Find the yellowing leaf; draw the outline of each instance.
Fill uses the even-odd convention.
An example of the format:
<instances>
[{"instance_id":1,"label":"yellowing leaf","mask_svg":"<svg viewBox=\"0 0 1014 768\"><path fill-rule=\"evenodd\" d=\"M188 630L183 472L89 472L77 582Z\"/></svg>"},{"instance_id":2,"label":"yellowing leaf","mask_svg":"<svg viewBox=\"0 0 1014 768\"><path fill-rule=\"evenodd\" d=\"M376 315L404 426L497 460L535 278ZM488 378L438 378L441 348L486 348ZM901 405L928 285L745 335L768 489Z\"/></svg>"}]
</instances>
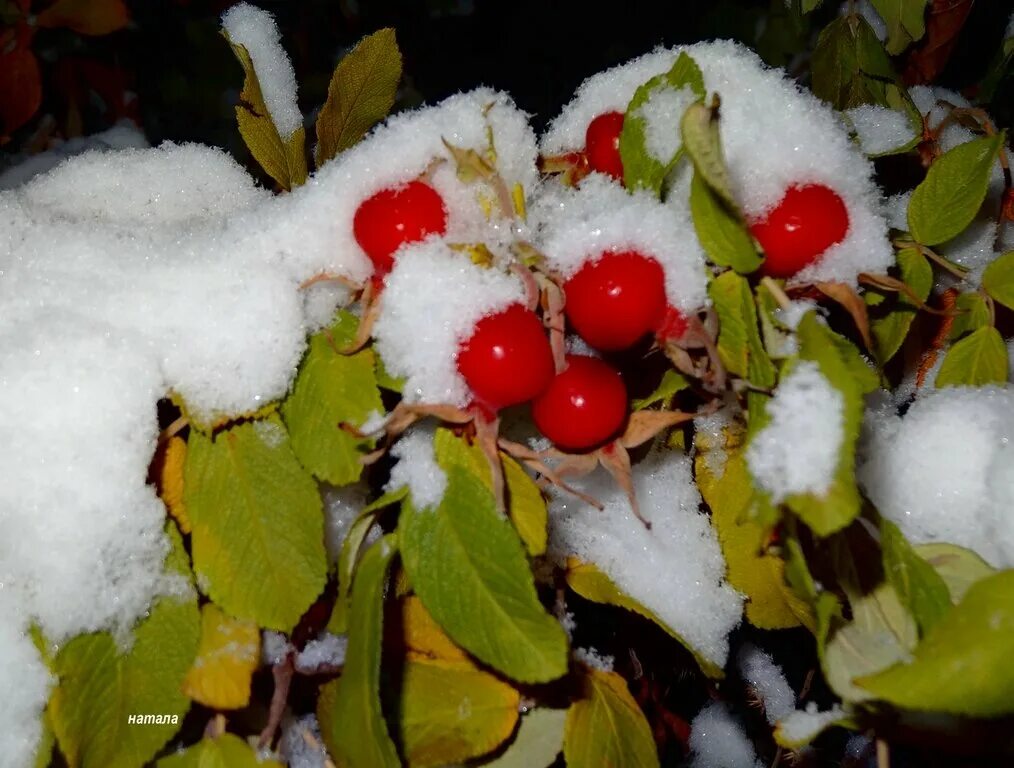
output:
<instances>
[{"instance_id":1,"label":"yellowing leaf","mask_svg":"<svg viewBox=\"0 0 1014 768\"><path fill-rule=\"evenodd\" d=\"M185 751L162 758L157 764L157 768L283 768L282 764L274 760L265 759L258 755L250 745L235 735L225 733L215 738L207 737Z\"/></svg>"},{"instance_id":2,"label":"yellowing leaf","mask_svg":"<svg viewBox=\"0 0 1014 768\"><path fill-rule=\"evenodd\" d=\"M538 707L522 716L517 734L507 749L501 755L490 762L483 762L484 768L548 768L556 763L556 759L562 748L567 710Z\"/></svg>"},{"instance_id":3,"label":"yellowing leaf","mask_svg":"<svg viewBox=\"0 0 1014 768\"><path fill-rule=\"evenodd\" d=\"M410 658L414 656L426 659L461 662L468 659L467 654L451 641L426 610L417 596L409 596L401 601L401 626L403 634L402 640L404 647Z\"/></svg>"},{"instance_id":4,"label":"yellowing leaf","mask_svg":"<svg viewBox=\"0 0 1014 768\"><path fill-rule=\"evenodd\" d=\"M158 477L159 493L169 513L177 522L181 531L185 534L191 533L191 524L187 515L183 499L184 469L187 447L186 441L178 436L173 436L166 442Z\"/></svg>"},{"instance_id":5,"label":"yellowing leaf","mask_svg":"<svg viewBox=\"0 0 1014 768\"><path fill-rule=\"evenodd\" d=\"M42 10L36 18L37 25L44 28L67 27L80 34L95 36L105 35L123 28L129 22L129 12L123 0L58 0L51 5Z\"/></svg>"},{"instance_id":6,"label":"yellowing leaf","mask_svg":"<svg viewBox=\"0 0 1014 768\"><path fill-rule=\"evenodd\" d=\"M316 159L318 167L357 142L376 123L383 119L392 107L402 72L402 60L393 28L384 28L364 38L340 61L333 74L329 85L327 98L318 116L316 127L318 141Z\"/></svg>"},{"instance_id":7,"label":"yellowing leaf","mask_svg":"<svg viewBox=\"0 0 1014 768\"><path fill-rule=\"evenodd\" d=\"M520 694L514 688L469 662L410 660L405 665L398 707L401 739L409 766L424 768L460 762L490 752L510 736L517 722Z\"/></svg>"},{"instance_id":8,"label":"yellowing leaf","mask_svg":"<svg viewBox=\"0 0 1014 768\"><path fill-rule=\"evenodd\" d=\"M928 543L914 546L915 552L930 564L941 577L948 588L952 602L957 603L961 601L969 588L978 581L994 573L995 569L987 563L977 554L971 550L948 543Z\"/></svg>"},{"instance_id":9,"label":"yellowing leaf","mask_svg":"<svg viewBox=\"0 0 1014 768\"><path fill-rule=\"evenodd\" d=\"M584 679L583 697L571 705L567 715L564 736L564 755L568 768L654 768L659 766L657 751L648 722L627 688L626 681L616 673L587 669Z\"/></svg>"},{"instance_id":10,"label":"yellowing leaf","mask_svg":"<svg viewBox=\"0 0 1014 768\"><path fill-rule=\"evenodd\" d=\"M213 603L206 603L201 610L201 637L197 656L184 681L183 690L190 698L213 709L237 709L245 706L249 703L252 674L258 665L260 655L260 640L259 631L255 623L230 617Z\"/></svg>"},{"instance_id":11,"label":"yellowing leaf","mask_svg":"<svg viewBox=\"0 0 1014 768\"><path fill-rule=\"evenodd\" d=\"M239 102L235 109L240 132L252 155L266 172L284 189L289 190L304 183L308 175L305 154L305 129L301 126L287 139L283 139L273 121L265 103L260 85L252 60L244 45L229 42L245 73L244 83Z\"/></svg>"}]
</instances>

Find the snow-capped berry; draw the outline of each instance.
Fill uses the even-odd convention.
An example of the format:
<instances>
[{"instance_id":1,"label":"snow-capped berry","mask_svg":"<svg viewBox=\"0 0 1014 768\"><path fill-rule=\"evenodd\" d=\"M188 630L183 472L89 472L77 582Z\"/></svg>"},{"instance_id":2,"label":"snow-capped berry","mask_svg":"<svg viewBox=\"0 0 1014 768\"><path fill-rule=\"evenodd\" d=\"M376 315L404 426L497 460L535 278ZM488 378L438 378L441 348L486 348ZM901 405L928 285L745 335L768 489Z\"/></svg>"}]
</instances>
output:
<instances>
[{"instance_id":1,"label":"snow-capped berry","mask_svg":"<svg viewBox=\"0 0 1014 768\"><path fill-rule=\"evenodd\" d=\"M478 403L494 410L528 401L540 394L549 386L554 374L554 366L552 352L543 324L535 314L520 304L515 304L496 314L484 318L477 323L471 336L463 343L457 356L457 367Z\"/></svg>"},{"instance_id":2,"label":"snow-capped berry","mask_svg":"<svg viewBox=\"0 0 1014 768\"><path fill-rule=\"evenodd\" d=\"M420 241L432 234L444 235L447 227L447 213L441 196L428 184L415 180L401 187L385 189L375 194L360 204L354 215L353 228L356 240L374 264L375 276L379 277L389 272L393 264L393 254L404 244Z\"/></svg>"},{"instance_id":3,"label":"snow-capped berry","mask_svg":"<svg viewBox=\"0 0 1014 768\"><path fill-rule=\"evenodd\" d=\"M619 372L600 359L570 354L567 358L567 367L553 379L548 388L534 400L532 407L533 420L541 432L559 448L571 451L589 450L606 442L621 431L627 414L627 391Z\"/></svg>"},{"instance_id":4,"label":"snow-capped berry","mask_svg":"<svg viewBox=\"0 0 1014 768\"><path fill-rule=\"evenodd\" d=\"M816 261L829 247L844 240L849 228L849 214L844 202L835 191L824 185L791 186L781 200L762 220L753 223L749 229L765 251L766 257L762 270L765 274L775 277L789 278Z\"/></svg>"},{"instance_id":5,"label":"snow-capped berry","mask_svg":"<svg viewBox=\"0 0 1014 768\"><path fill-rule=\"evenodd\" d=\"M590 168L595 171L607 174L622 181L623 175L623 168L619 148L619 140L623 125L624 116L622 112L610 111L599 115L593 119L587 127L586 134L585 150Z\"/></svg>"},{"instance_id":6,"label":"snow-capped berry","mask_svg":"<svg viewBox=\"0 0 1014 768\"><path fill-rule=\"evenodd\" d=\"M590 261L568 280L564 286L566 297L566 315L574 330L591 346L601 350L618 350L628 348L661 323L666 309L665 276L661 267L656 260L635 251L606 253L594 261Z\"/></svg>"}]
</instances>

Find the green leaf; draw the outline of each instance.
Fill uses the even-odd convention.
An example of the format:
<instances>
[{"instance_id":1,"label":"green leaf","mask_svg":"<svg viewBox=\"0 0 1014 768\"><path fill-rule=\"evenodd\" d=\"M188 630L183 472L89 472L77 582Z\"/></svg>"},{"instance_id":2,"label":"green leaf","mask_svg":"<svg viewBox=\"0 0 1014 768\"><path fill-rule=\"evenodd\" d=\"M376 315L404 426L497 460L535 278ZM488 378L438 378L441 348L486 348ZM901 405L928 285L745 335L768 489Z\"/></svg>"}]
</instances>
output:
<instances>
[{"instance_id":1,"label":"green leaf","mask_svg":"<svg viewBox=\"0 0 1014 768\"><path fill-rule=\"evenodd\" d=\"M329 85L327 98L318 116L316 127L318 141L316 159L318 167L360 140L365 133L388 114L393 104L402 72L402 60L394 29L385 28L365 37L340 61L333 74Z\"/></svg>"},{"instance_id":2,"label":"green leaf","mask_svg":"<svg viewBox=\"0 0 1014 768\"><path fill-rule=\"evenodd\" d=\"M517 735L503 754L491 761L482 763L483 768L548 768L554 764L562 748L567 710L539 707L522 715Z\"/></svg>"},{"instance_id":3,"label":"green leaf","mask_svg":"<svg viewBox=\"0 0 1014 768\"><path fill-rule=\"evenodd\" d=\"M994 163L1005 139L1005 133L983 137L954 147L934 161L924 179L913 192L908 209L909 230L917 242L927 246L932 246L949 240L961 233L975 218L985 198Z\"/></svg>"},{"instance_id":4,"label":"green leaf","mask_svg":"<svg viewBox=\"0 0 1014 768\"><path fill-rule=\"evenodd\" d=\"M510 737L517 723L520 695L517 690L467 661L419 660L408 659L405 664L399 701L398 720L403 748L409 767L426 768L462 762L490 752Z\"/></svg>"},{"instance_id":5,"label":"green leaf","mask_svg":"<svg viewBox=\"0 0 1014 768\"><path fill-rule=\"evenodd\" d=\"M935 387L940 388L950 386L980 386L993 383L1004 384L1008 379L1008 352L1002 336L997 329L991 326L986 326L975 331L957 342L948 349L935 381Z\"/></svg>"},{"instance_id":6,"label":"green leaf","mask_svg":"<svg viewBox=\"0 0 1014 768\"><path fill-rule=\"evenodd\" d=\"M970 587L963 600L935 625L916 649L911 663L900 663L887 670L857 680L858 684L878 698L908 709L982 717L993 717L1014 712L1014 665L1010 664L1011 638L1014 634L1014 571L1008 570L983 579Z\"/></svg>"},{"instance_id":7,"label":"green leaf","mask_svg":"<svg viewBox=\"0 0 1014 768\"><path fill-rule=\"evenodd\" d=\"M373 447L373 441L357 438L340 427L343 422L359 426L373 413L384 411L375 375L374 354L371 349L364 349L352 355L345 355L338 351L353 340L358 322L350 313L343 311L333 327L311 336L307 355L302 362L291 392L281 405L281 414L291 437L292 448L301 464L319 479L338 486L349 484L359 479L363 468L361 461L362 455Z\"/></svg>"},{"instance_id":8,"label":"green leaf","mask_svg":"<svg viewBox=\"0 0 1014 768\"><path fill-rule=\"evenodd\" d=\"M1014 309L1014 251L1008 251L997 258L986 267L982 279L982 287L994 300L1010 309Z\"/></svg>"},{"instance_id":9,"label":"green leaf","mask_svg":"<svg viewBox=\"0 0 1014 768\"><path fill-rule=\"evenodd\" d=\"M748 280L734 272L728 271L713 279L708 286L709 295L714 303L719 316L719 328L718 349L723 365L731 372L748 380L758 387L769 388L775 384L777 372L761 341L756 308Z\"/></svg>"},{"instance_id":10,"label":"green leaf","mask_svg":"<svg viewBox=\"0 0 1014 768\"><path fill-rule=\"evenodd\" d=\"M189 439L185 470L184 502L192 524L192 550L194 565L202 591L234 617L256 621L259 626L288 632L325 587L327 567L324 543L322 504L315 482L297 461L282 423L274 417L265 420L240 424L210 437L193 429Z\"/></svg>"},{"instance_id":11,"label":"green leaf","mask_svg":"<svg viewBox=\"0 0 1014 768\"><path fill-rule=\"evenodd\" d=\"M177 732L190 704L180 688L198 650L200 618L195 594L191 588L187 597L164 597L157 600L145 619L134 627L130 649L124 652L110 633L98 632L77 636L61 648L53 663L53 672L60 678L49 704L48 715L61 750L71 768L140 768ZM186 567L186 554L179 534L171 524L167 529L174 549L167 559L167 569L179 572ZM155 715L159 721L139 724L127 722L134 715Z\"/></svg>"},{"instance_id":12,"label":"green leaf","mask_svg":"<svg viewBox=\"0 0 1014 768\"><path fill-rule=\"evenodd\" d=\"M732 192L731 183L725 163L720 136L717 95L711 108L700 101L689 106L681 121L681 130L683 145L693 161L695 170L730 210L738 213L739 207Z\"/></svg>"},{"instance_id":13,"label":"green leaf","mask_svg":"<svg viewBox=\"0 0 1014 768\"><path fill-rule=\"evenodd\" d=\"M950 595L946 584L929 563L918 555L893 522L882 517L880 524L881 544L884 572L901 601L911 613L919 627L920 632L923 636L936 624L951 607Z\"/></svg>"},{"instance_id":14,"label":"green leaf","mask_svg":"<svg viewBox=\"0 0 1014 768\"><path fill-rule=\"evenodd\" d=\"M983 295L977 292L966 292L958 295L955 301L954 309L962 313L955 316L947 340L954 341L978 329L991 324L991 316L989 308Z\"/></svg>"},{"instance_id":15,"label":"green leaf","mask_svg":"<svg viewBox=\"0 0 1014 768\"><path fill-rule=\"evenodd\" d=\"M918 312L918 306L906 295L899 293L896 300L885 315L872 319L871 327L876 355L881 364L886 364L900 349ZM924 303L927 299L933 284L933 270L925 256L916 248L905 248L897 253L897 261L901 278ZM866 294L867 298L881 295L870 289Z\"/></svg>"},{"instance_id":16,"label":"green leaf","mask_svg":"<svg viewBox=\"0 0 1014 768\"><path fill-rule=\"evenodd\" d=\"M274 760L264 759L247 743L233 734L224 733L217 737L206 737L192 747L160 759L157 764L157 768L283 768L282 764Z\"/></svg>"},{"instance_id":17,"label":"green leaf","mask_svg":"<svg viewBox=\"0 0 1014 768\"><path fill-rule=\"evenodd\" d=\"M720 266L730 267L743 274L754 271L763 261L745 225L736 212L728 208L695 170L690 189L690 205L695 229L702 246L712 262Z\"/></svg>"},{"instance_id":18,"label":"green leaf","mask_svg":"<svg viewBox=\"0 0 1014 768\"><path fill-rule=\"evenodd\" d=\"M951 601L956 604L961 601L971 585L996 572L994 568L987 563L977 554L971 550L956 545L945 543L928 543L914 546L914 552L927 561L940 576L949 590Z\"/></svg>"},{"instance_id":19,"label":"green leaf","mask_svg":"<svg viewBox=\"0 0 1014 768\"><path fill-rule=\"evenodd\" d=\"M383 626L383 603L388 565L396 552L396 537L388 535L371 546L364 555L356 575L353 591L346 658L342 676L324 685L318 698L317 715L324 743L341 768L398 768L401 763L383 717L380 696L381 649Z\"/></svg>"},{"instance_id":20,"label":"green leaf","mask_svg":"<svg viewBox=\"0 0 1014 768\"><path fill-rule=\"evenodd\" d=\"M564 755L568 768L649 768L659 766L659 760L649 724L627 688L626 681L616 673L590 669L585 669L583 697L572 704L567 714L564 735Z\"/></svg>"},{"instance_id":21,"label":"green leaf","mask_svg":"<svg viewBox=\"0 0 1014 768\"><path fill-rule=\"evenodd\" d=\"M305 129L301 126L287 139L281 137L268 111L254 66L248 51L243 45L230 42L230 45L245 74L244 84L235 110L240 133L254 158L269 176L285 190L289 190L304 183L308 176L305 154ZM223 31L223 35L229 40L228 35Z\"/></svg>"},{"instance_id":22,"label":"green leaf","mask_svg":"<svg viewBox=\"0 0 1014 768\"><path fill-rule=\"evenodd\" d=\"M820 33L811 59L811 80L813 93L840 111L865 104L888 106L887 85L894 83L896 77L887 54L869 23L859 15L845 15L828 24Z\"/></svg>"},{"instance_id":23,"label":"green leaf","mask_svg":"<svg viewBox=\"0 0 1014 768\"><path fill-rule=\"evenodd\" d=\"M928 0L871 0L874 7L887 25L888 37L886 43L886 51L892 55L898 55L912 43L921 39L925 33L925 14Z\"/></svg>"},{"instance_id":24,"label":"green leaf","mask_svg":"<svg viewBox=\"0 0 1014 768\"><path fill-rule=\"evenodd\" d=\"M521 682L545 682L559 677L567 672L567 639L562 627L546 612L539 601L522 544L510 523L496 512L493 497L481 480L456 463L446 467L448 486L440 506L434 510L418 510L406 499L398 525L404 566L419 597L431 615L457 644L508 676Z\"/></svg>"},{"instance_id":25,"label":"green leaf","mask_svg":"<svg viewBox=\"0 0 1014 768\"><path fill-rule=\"evenodd\" d=\"M648 137L648 120L641 109L652 99L679 97L679 92L688 88L694 98L703 99L705 95L703 76L697 64L685 52L681 52L669 72L652 78L637 89L626 110L619 142L619 147L624 173L624 184L629 189L647 189L660 195L667 174L680 157L679 143L680 131L679 117L674 118L671 129L676 149L671 157L659 158L650 149Z\"/></svg>"},{"instance_id":26,"label":"green leaf","mask_svg":"<svg viewBox=\"0 0 1014 768\"><path fill-rule=\"evenodd\" d=\"M670 402L677 393L689 387L689 382L683 375L670 368L665 371L659 384L652 393L643 398L632 400L632 410L642 410L656 404Z\"/></svg>"}]
</instances>

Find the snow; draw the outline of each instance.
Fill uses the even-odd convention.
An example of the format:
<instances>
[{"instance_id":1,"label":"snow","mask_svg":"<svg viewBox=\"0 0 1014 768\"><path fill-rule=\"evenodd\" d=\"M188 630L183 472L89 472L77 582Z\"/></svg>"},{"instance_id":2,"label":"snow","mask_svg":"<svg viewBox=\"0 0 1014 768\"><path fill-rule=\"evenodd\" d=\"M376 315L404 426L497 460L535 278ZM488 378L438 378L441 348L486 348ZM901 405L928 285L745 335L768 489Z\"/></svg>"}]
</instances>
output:
<instances>
[{"instance_id":1,"label":"snow","mask_svg":"<svg viewBox=\"0 0 1014 768\"><path fill-rule=\"evenodd\" d=\"M574 658L581 663L592 669L607 672L613 671L615 660L613 656L600 654L595 648L573 648L573 654Z\"/></svg>"},{"instance_id":2,"label":"snow","mask_svg":"<svg viewBox=\"0 0 1014 768\"><path fill-rule=\"evenodd\" d=\"M344 665L348 643L348 638L344 635L335 635L324 631L318 638L308 641L302 650L297 653L294 662L296 671L306 675L314 673L320 668L336 668Z\"/></svg>"},{"instance_id":3,"label":"snow","mask_svg":"<svg viewBox=\"0 0 1014 768\"><path fill-rule=\"evenodd\" d=\"M732 714L727 705L721 702L714 702L707 705L691 722L689 744L692 757L690 763L691 768L762 768L763 763L758 759L753 745L747 736L742 725Z\"/></svg>"},{"instance_id":4,"label":"snow","mask_svg":"<svg viewBox=\"0 0 1014 768\"><path fill-rule=\"evenodd\" d=\"M296 101L297 85L293 66L281 43L280 33L271 14L247 3L238 3L222 14L222 26L231 43L244 46L250 56L266 107L277 130L283 141L288 141L302 125L303 119Z\"/></svg>"},{"instance_id":5,"label":"snow","mask_svg":"<svg viewBox=\"0 0 1014 768\"><path fill-rule=\"evenodd\" d=\"M816 702L809 702L805 709L795 710L778 723L777 728L779 741L784 744L806 744L815 738L820 732L846 717L846 712L837 704L828 710L819 711Z\"/></svg>"},{"instance_id":6,"label":"snow","mask_svg":"<svg viewBox=\"0 0 1014 768\"><path fill-rule=\"evenodd\" d=\"M342 545L354 520L367 504L369 489L365 484L358 483L342 487L328 486L321 489L325 519L325 543L329 561L333 567L337 563ZM373 526L367 541L380 537L379 528Z\"/></svg>"},{"instance_id":7,"label":"snow","mask_svg":"<svg viewBox=\"0 0 1014 768\"><path fill-rule=\"evenodd\" d=\"M467 340L479 320L527 299L520 279L495 267L487 268L474 264L466 254L452 250L444 241L432 238L424 243L406 248L385 281L380 314L374 327L375 346L390 374L405 378L404 397L408 402L443 403L465 406L470 400L469 390L456 365L456 356L460 345Z\"/></svg>"},{"instance_id":8,"label":"snow","mask_svg":"<svg viewBox=\"0 0 1014 768\"><path fill-rule=\"evenodd\" d=\"M7 692L0 700L0 719L4 724L3 736L0 740L0 768L19 768L34 764L34 758L42 732L42 714L48 701L50 685L55 683L29 636L20 630L24 622L0 577L0 678Z\"/></svg>"},{"instance_id":9,"label":"snow","mask_svg":"<svg viewBox=\"0 0 1014 768\"><path fill-rule=\"evenodd\" d=\"M970 548L996 567L1014 567L1014 478L1014 447L1014 389L1007 387L958 387L927 391L911 405L904 417L897 417L890 403L868 411L857 466L857 480L881 514L897 523L906 537L914 543L947 542Z\"/></svg>"},{"instance_id":10,"label":"snow","mask_svg":"<svg viewBox=\"0 0 1014 768\"><path fill-rule=\"evenodd\" d=\"M602 174L591 174L575 189L547 184L531 205L529 219L537 230L536 245L546 257L548 266L566 279L607 252L635 251L656 260L664 269L668 301L686 315L709 303L707 295L707 277L703 253L697 240L691 235L693 228L689 206L661 205L650 193L642 191L631 194Z\"/></svg>"},{"instance_id":11,"label":"snow","mask_svg":"<svg viewBox=\"0 0 1014 768\"><path fill-rule=\"evenodd\" d=\"M837 467L843 436L844 402L840 393L827 380L814 362L801 360L779 384L767 406L770 422L755 434L746 451L748 468L759 486L770 493L774 502L779 503L789 496L799 494L823 495L832 484Z\"/></svg>"},{"instance_id":12,"label":"snow","mask_svg":"<svg viewBox=\"0 0 1014 768\"><path fill-rule=\"evenodd\" d=\"M434 430L431 426L421 425L412 428L399 438L390 451L391 456L398 459L391 472L389 481L385 488L385 492L407 487L413 504L420 508L435 508L440 504L447 487L447 476L437 462L434 449Z\"/></svg>"},{"instance_id":13,"label":"snow","mask_svg":"<svg viewBox=\"0 0 1014 768\"><path fill-rule=\"evenodd\" d=\"M708 470L716 480L721 479L724 474L728 456L726 449L726 429L734 426L735 420L733 406L728 403L714 413L698 417L693 421L694 429L694 445L695 451L704 451L704 460Z\"/></svg>"},{"instance_id":14,"label":"snow","mask_svg":"<svg viewBox=\"0 0 1014 768\"><path fill-rule=\"evenodd\" d=\"M282 663L289 654L294 652L294 648L289 642L287 637L283 634L279 632L268 630L262 632L261 654L262 662L266 665L273 665Z\"/></svg>"},{"instance_id":15,"label":"snow","mask_svg":"<svg viewBox=\"0 0 1014 768\"><path fill-rule=\"evenodd\" d=\"M763 704L766 716L772 726L795 711L796 696L788 683L781 668L774 661L771 656L753 645L747 644L742 647L738 655L738 665L741 676L757 694Z\"/></svg>"},{"instance_id":16,"label":"snow","mask_svg":"<svg viewBox=\"0 0 1014 768\"><path fill-rule=\"evenodd\" d=\"M610 110L624 111L637 88L651 78L668 71L682 50L692 57L701 68L707 90L721 95L721 139L733 191L749 220L760 219L779 202L789 187L823 183L841 196L849 212L850 225L844 240L828 249L820 260L796 275L797 282L838 281L854 285L859 272L883 273L895 261L880 211L880 193L872 178L873 167L849 138L837 115L812 95L803 91L780 71L767 68L754 53L730 41L698 43L675 49L661 49L588 78L542 137L540 148L547 155L583 149L585 129L593 117ZM681 207L686 206L685 184L675 189L668 202Z\"/></svg>"},{"instance_id":17,"label":"snow","mask_svg":"<svg viewBox=\"0 0 1014 768\"><path fill-rule=\"evenodd\" d=\"M699 98L690 87L676 88L662 86L652 89L647 100L638 110L638 115L645 120L645 148L654 158L663 164L667 164L674 158L682 143L680 124L684 113L688 107Z\"/></svg>"},{"instance_id":18,"label":"snow","mask_svg":"<svg viewBox=\"0 0 1014 768\"><path fill-rule=\"evenodd\" d=\"M878 39L882 42L886 41L888 36L888 32L886 23L874 6L870 0L847 0L840 5L839 14L844 15L851 12L853 8L857 14L863 18L869 23Z\"/></svg>"},{"instance_id":19,"label":"snow","mask_svg":"<svg viewBox=\"0 0 1014 768\"><path fill-rule=\"evenodd\" d=\"M332 764L328 758L322 739L318 722L315 715L311 713L298 718L289 717L283 722L282 731L278 749L281 756L286 762L289 768L326 768Z\"/></svg>"},{"instance_id":20,"label":"snow","mask_svg":"<svg viewBox=\"0 0 1014 768\"><path fill-rule=\"evenodd\" d=\"M708 517L700 511L701 499L691 475L691 462L682 452L653 455L634 467L633 478L641 513L653 525L649 531L634 515L625 494L602 469L572 484L604 504L602 512L562 491L556 493L550 508L550 551L561 559L571 554L598 567L626 594L648 608L704 658L722 667L728 653L728 634L740 621L743 598L724 581L725 563L718 541Z\"/></svg>"},{"instance_id":21,"label":"snow","mask_svg":"<svg viewBox=\"0 0 1014 768\"><path fill-rule=\"evenodd\" d=\"M868 155L877 155L899 149L913 140L917 134L908 116L901 111L877 105L864 105L844 111L848 121L854 129L861 148Z\"/></svg>"}]
</instances>

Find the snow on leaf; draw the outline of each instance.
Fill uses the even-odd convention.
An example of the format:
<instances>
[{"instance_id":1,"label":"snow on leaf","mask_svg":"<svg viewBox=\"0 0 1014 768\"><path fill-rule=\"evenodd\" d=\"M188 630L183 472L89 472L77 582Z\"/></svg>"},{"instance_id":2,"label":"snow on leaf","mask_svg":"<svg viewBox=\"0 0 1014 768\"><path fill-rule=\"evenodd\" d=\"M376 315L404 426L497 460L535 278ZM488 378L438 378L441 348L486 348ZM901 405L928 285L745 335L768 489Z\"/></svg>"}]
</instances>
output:
<instances>
[{"instance_id":1,"label":"snow on leaf","mask_svg":"<svg viewBox=\"0 0 1014 768\"><path fill-rule=\"evenodd\" d=\"M197 655L183 683L183 692L190 698L213 709L238 709L246 706L249 702L252 676L260 661L260 633L255 623L230 617L210 601L201 607L201 635Z\"/></svg>"},{"instance_id":2,"label":"snow on leaf","mask_svg":"<svg viewBox=\"0 0 1014 768\"><path fill-rule=\"evenodd\" d=\"M605 765L615 768L650 768L659 765L655 744L648 722L629 691L625 680L619 674L584 667L583 696L572 704L567 713L563 749L568 768L600 768Z\"/></svg>"},{"instance_id":3,"label":"snow on leaf","mask_svg":"<svg viewBox=\"0 0 1014 768\"><path fill-rule=\"evenodd\" d=\"M1007 382L1009 361L1006 345L1000 332L992 326L984 326L956 342L947 352L935 380L935 387L940 388L951 386L980 386L990 384L1002 384Z\"/></svg>"},{"instance_id":4,"label":"snow on leaf","mask_svg":"<svg viewBox=\"0 0 1014 768\"><path fill-rule=\"evenodd\" d=\"M329 85L327 98L319 113L316 125L317 138L316 159L318 167L360 140L365 133L387 115L393 104L402 72L402 60L394 29L383 28L365 37L340 61L333 74Z\"/></svg>"},{"instance_id":5,"label":"snow on leaf","mask_svg":"<svg viewBox=\"0 0 1014 768\"><path fill-rule=\"evenodd\" d=\"M186 464L184 498L191 521L194 569L203 583L202 590L232 616L256 621L259 626L284 631L290 630L324 587L327 565L324 545L322 504L315 482L296 460L287 434L277 417L264 421L244 423L210 437L195 431L191 433Z\"/></svg>"},{"instance_id":6,"label":"snow on leaf","mask_svg":"<svg viewBox=\"0 0 1014 768\"><path fill-rule=\"evenodd\" d=\"M997 258L986 267L982 277L982 288L996 301L1011 309L1014 309L1014 251L1008 251Z\"/></svg>"},{"instance_id":7,"label":"snow on leaf","mask_svg":"<svg viewBox=\"0 0 1014 768\"><path fill-rule=\"evenodd\" d=\"M483 764L487 768L548 768L554 764L562 748L567 710L539 707L528 712L521 717L517 734L503 754L491 761Z\"/></svg>"},{"instance_id":8,"label":"snow on leaf","mask_svg":"<svg viewBox=\"0 0 1014 768\"><path fill-rule=\"evenodd\" d=\"M352 596L349 639L342 677L323 685L317 704L317 714L323 740L329 752L343 768L396 768L401 765L397 752L388 732L381 708L380 691L381 649L383 625L383 603L388 565L396 552L395 537L386 536L368 549L358 570Z\"/></svg>"},{"instance_id":9,"label":"snow on leaf","mask_svg":"<svg viewBox=\"0 0 1014 768\"><path fill-rule=\"evenodd\" d=\"M263 758L248 744L237 736L229 733L224 733L216 737L206 737L193 746L183 751L160 759L157 764L157 768L282 768L282 764L277 761Z\"/></svg>"}]
</instances>

